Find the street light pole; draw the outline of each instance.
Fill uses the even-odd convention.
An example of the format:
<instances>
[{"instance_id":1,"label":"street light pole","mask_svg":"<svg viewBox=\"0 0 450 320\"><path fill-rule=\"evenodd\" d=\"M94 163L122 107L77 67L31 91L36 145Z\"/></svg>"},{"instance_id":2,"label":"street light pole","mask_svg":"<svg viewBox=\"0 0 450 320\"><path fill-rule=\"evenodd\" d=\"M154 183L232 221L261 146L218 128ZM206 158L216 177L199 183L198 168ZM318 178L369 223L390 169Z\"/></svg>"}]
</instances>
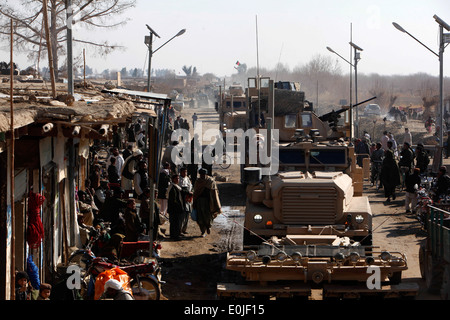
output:
<instances>
[{"instance_id":1,"label":"street light pole","mask_svg":"<svg viewBox=\"0 0 450 320\"><path fill-rule=\"evenodd\" d=\"M443 165L443 129L444 131L443 124L444 113L443 96L443 56L445 47L446 39L448 44L450 41L449 34L444 35L444 27L448 31L450 31L450 26L441 19L436 15L432 16L439 25L440 42L439 53L440 70L439 75L439 89L440 95L439 93L440 115L439 119L440 133L440 146L441 150L440 155L441 155L440 160L440 165Z\"/></svg>"},{"instance_id":2,"label":"street light pole","mask_svg":"<svg viewBox=\"0 0 450 320\"><path fill-rule=\"evenodd\" d=\"M353 115L352 96L352 82L351 71L350 74L350 99L349 108L350 106L349 113L349 117L350 137L350 142L353 138L354 131L353 128ZM354 67L354 65L346 59L336 52L331 48L330 47L326 47L329 51L335 54L345 61L346 62L352 67Z\"/></svg>"},{"instance_id":3,"label":"street light pole","mask_svg":"<svg viewBox=\"0 0 450 320\"><path fill-rule=\"evenodd\" d=\"M149 51L149 57L148 76L147 91L150 92L151 88L150 81L151 83L151 62L153 54L157 52L157 51L169 42L176 37L180 36L186 32L186 29L184 29L180 30L177 34L168 40L158 48L157 49L153 51L152 49L153 35L157 36L159 39L160 37L152 28L147 25L146 25L150 32L150 34L148 38L146 36L145 43L147 44Z\"/></svg>"},{"instance_id":4,"label":"street light pole","mask_svg":"<svg viewBox=\"0 0 450 320\"><path fill-rule=\"evenodd\" d=\"M439 137L440 157L440 161L439 166L443 165L443 120L444 116L443 95L443 55L445 47L445 43L450 43L450 34L444 34L443 31L444 27L448 31L450 31L450 26L436 15L432 16L439 25L440 42L439 51L439 55L409 33L403 28L395 22L392 23L395 28L402 32L407 34L411 37L418 42L428 50L438 57L440 65L439 69L439 114L437 114L440 131Z\"/></svg>"},{"instance_id":5,"label":"street light pole","mask_svg":"<svg viewBox=\"0 0 450 320\"><path fill-rule=\"evenodd\" d=\"M359 104L358 103L358 94L357 75L357 66L358 62L360 59L360 53L357 51L362 51L364 50L352 42L350 42L350 44L354 49L354 60L355 80L355 105ZM359 109L358 105L355 110L356 116L356 135L359 139Z\"/></svg>"},{"instance_id":6,"label":"street light pole","mask_svg":"<svg viewBox=\"0 0 450 320\"><path fill-rule=\"evenodd\" d=\"M149 30L148 44L147 42L147 38L146 41L145 41L148 47L149 52L148 75L147 88L147 92L150 92L151 90L151 63L153 52L152 47L153 39L153 35L154 35L159 38L161 37L152 29L152 28L147 25L146 25Z\"/></svg>"}]
</instances>

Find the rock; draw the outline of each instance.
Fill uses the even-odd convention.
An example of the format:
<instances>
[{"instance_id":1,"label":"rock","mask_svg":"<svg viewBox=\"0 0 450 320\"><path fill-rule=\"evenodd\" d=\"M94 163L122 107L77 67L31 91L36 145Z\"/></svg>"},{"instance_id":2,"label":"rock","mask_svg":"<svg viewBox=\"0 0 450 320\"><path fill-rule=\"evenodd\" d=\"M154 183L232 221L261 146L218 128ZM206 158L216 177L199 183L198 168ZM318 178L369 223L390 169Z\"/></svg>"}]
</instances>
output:
<instances>
[{"instance_id":1,"label":"rock","mask_svg":"<svg viewBox=\"0 0 450 320\"><path fill-rule=\"evenodd\" d=\"M113 82L109 81L107 81L104 85L106 89L111 90L117 87L115 85Z\"/></svg>"},{"instance_id":2,"label":"rock","mask_svg":"<svg viewBox=\"0 0 450 320\"><path fill-rule=\"evenodd\" d=\"M64 102L59 101L55 100L52 100L48 103L52 106L64 107L67 106Z\"/></svg>"}]
</instances>

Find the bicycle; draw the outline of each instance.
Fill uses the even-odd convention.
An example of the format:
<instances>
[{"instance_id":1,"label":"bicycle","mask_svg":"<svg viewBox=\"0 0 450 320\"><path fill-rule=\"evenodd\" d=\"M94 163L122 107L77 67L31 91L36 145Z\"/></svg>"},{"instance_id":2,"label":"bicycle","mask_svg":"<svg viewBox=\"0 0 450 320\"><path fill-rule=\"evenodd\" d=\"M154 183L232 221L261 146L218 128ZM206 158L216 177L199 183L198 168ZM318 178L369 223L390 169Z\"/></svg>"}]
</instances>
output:
<instances>
[{"instance_id":1,"label":"bicycle","mask_svg":"<svg viewBox=\"0 0 450 320\"><path fill-rule=\"evenodd\" d=\"M377 191L379 190L380 186L380 177L381 171L382 161L380 161L376 160L372 162L371 178L371 182L373 186L376 186Z\"/></svg>"}]
</instances>

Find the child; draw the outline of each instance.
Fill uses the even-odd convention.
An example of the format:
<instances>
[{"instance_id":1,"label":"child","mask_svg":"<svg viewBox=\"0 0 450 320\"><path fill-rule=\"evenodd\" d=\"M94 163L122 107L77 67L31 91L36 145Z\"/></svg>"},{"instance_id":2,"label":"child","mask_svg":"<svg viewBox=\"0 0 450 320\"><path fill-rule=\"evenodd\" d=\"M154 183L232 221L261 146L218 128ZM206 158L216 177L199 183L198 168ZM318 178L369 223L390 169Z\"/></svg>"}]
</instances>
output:
<instances>
[{"instance_id":1,"label":"child","mask_svg":"<svg viewBox=\"0 0 450 320\"><path fill-rule=\"evenodd\" d=\"M30 300L29 291L28 280L29 282L29 277L27 273L22 271L23 272L19 272L16 274L16 278L15 299L17 300Z\"/></svg>"},{"instance_id":2,"label":"child","mask_svg":"<svg viewBox=\"0 0 450 320\"><path fill-rule=\"evenodd\" d=\"M49 297L51 293L51 288L52 288L50 284L45 283L41 283L40 286L39 291L39 295L37 299L38 300L50 300Z\"/></svg>"}]
</instances>

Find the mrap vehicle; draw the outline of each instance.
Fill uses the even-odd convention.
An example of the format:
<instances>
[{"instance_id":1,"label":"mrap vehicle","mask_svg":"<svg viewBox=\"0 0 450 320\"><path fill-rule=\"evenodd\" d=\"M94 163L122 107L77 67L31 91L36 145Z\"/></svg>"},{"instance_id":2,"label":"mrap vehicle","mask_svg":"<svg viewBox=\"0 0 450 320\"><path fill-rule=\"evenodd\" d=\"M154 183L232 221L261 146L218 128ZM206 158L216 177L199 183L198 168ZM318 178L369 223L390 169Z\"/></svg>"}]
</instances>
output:
<instances>
[{"instance_id":1,"label":"mrap vehicle","mask_svg":"<svg viewBox=\"0 0 450 320\"><path fill-rule=\"evenodd\" d=\"M372 245L372 214L367 196L354 196L351 178L343 172L300 172L292 171L278 174L264 184L256 183L247 187L248 200L245 217L243 250L227 252L226 269L241 274L240 279L234 282L217 284L217 294L219 298L310 298L313 289L321 289L323 299L355 299L364 297L389 298L414 298L418 292L418 285L414 283L402 283L402 272L408 269L406 256L399 252L391 252L379 249Z\"/></svg>"},{"instance_id":2,"label":"mrap vehicle","mask_svg":"<svg viewBox=\"0 0 450 320\"><path fill-rule=\"evenodd\" d=\"M317 171L313 173L296 171L278 173L268 181L251 184L246 187L247 200L245 212L244 235L244 245L261 243L261 239L268 239L272 236L301 235L336 235L349 237L353 240L360 241L365 245L371 245L372 239L372 214L370 204L367 196L355 196L351 177L343 172L327 172Z\"/></svg>"}]
</instances>

